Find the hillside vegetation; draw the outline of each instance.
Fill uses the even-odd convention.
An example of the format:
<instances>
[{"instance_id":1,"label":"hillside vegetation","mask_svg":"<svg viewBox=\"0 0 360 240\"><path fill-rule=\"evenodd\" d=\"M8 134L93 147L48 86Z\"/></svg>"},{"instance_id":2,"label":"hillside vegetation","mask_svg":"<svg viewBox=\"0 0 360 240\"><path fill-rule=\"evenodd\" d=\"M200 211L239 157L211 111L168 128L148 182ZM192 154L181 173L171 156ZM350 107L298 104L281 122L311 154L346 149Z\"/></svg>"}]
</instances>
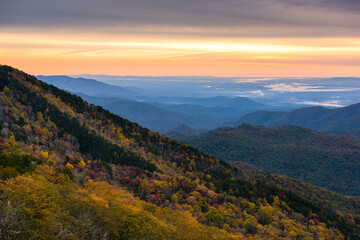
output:
<instances>
[{"instance_id":1,"label":"hillside vegetation","mask_svg":"<svg viewBox=\"0 0 360 240\"><path fill-rule=\"evenodd\" d=\"M349 195L360 195L360 141L356 139L326 134L306 128L295 126L281 126L269 128L261 126L256 126L245 124L235 128L220 128L186 140L185 141L190 144L213 156L226 161L241 161L252 164L254 166L272 173L285 175L326 188L330 190Z\"/></svg>"},{"instance_id":2,"label":"hillside vegetation","mask_svg":"<svg viewBox=\"0 0 360 240\"><path fill-rule=\"evenodd\" d=\"M336 212L330 208L321 207L317 202L308 200L291 191L259 181L255 183L244 178L240 170L201 152L192 147L169 139L98 107L84 102L81 98L42 82L31 76L8 66L0 66L0 100L1 104L0 119L1 129L0 134L0 175L1 179L0 196L0 239L7 239L283 239L355 239L359 238L357 215L346 211Z\"/></svg>"}]
</instances>

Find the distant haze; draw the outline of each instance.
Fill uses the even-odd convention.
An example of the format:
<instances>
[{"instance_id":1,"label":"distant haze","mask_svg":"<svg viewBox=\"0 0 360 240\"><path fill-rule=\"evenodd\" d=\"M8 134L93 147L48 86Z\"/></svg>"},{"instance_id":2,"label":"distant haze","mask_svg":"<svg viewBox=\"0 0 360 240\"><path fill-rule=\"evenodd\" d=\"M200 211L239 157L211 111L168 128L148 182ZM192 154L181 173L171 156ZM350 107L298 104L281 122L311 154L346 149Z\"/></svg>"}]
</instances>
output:
<instances>
[{"instance_id":1,"label":"distant haze","mask_svg":"<svg viewBox=\"0 0 360 240\"><path fill-rule=\"evenodd\" d=\"M231 97L245 97L254 99L265 104L270 104L276 106L287 104L291 104L307 106L319 105L329 107L341 107L359 102L360 90L360 78L351 77L343 78L251 78L227 77L191 76L187 77L181 76L127 76L93 75L85 74L83 75L76 75L73 77L83 77L97 80L105 83L122 87L129 87L141 92L141 95L153 96L206 97L224 96Z\"/></svg>"}]
</instances>

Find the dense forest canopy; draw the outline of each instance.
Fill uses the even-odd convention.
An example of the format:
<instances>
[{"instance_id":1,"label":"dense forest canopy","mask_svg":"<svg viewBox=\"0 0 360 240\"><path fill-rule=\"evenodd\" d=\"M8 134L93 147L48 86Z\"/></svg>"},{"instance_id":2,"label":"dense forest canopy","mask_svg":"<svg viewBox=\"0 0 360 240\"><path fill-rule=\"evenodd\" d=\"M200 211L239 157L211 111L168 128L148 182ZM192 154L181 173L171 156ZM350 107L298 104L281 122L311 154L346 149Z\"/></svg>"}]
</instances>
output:
<instances>
[{"instance_id":1,"label":"dense forest canopy","mask_svg":"<svg viewBox=\"0 0 360 240\"><path fill-rule=\"evenodd\" d=\"M255 126L248 124L244 124L234 128L221 128L184 140L186 142L217 158L227 161L242 161L275 174L282 174L344 194L358 196L360 195L360 140L352 138L327 134L299 126L279 126L270 128L262 126Z\"/></svg>"}]
</instances>

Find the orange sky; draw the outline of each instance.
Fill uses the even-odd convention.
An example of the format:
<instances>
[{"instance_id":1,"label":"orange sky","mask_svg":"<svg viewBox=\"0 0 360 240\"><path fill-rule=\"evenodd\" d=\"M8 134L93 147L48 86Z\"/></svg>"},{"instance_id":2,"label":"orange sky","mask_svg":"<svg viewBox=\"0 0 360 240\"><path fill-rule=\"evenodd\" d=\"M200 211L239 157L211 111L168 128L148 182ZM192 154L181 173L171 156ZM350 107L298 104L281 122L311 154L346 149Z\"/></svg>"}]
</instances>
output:
<instances>
[{"instance_id":1,"label":"orange sky","mask_svg":"<svg viewBox=\"0 0 360 240\"><path fill-rule=\"evenodd\" d=\"M192 21L185 21L179 26L172 16L165 15L157 22L146 24L144 18L140 23L116 24L119 20L115 21L115 28L110 28L108 22L92 25L80 23L78 19L74 19L74 27L64 23L53 29L51 24L47 25L37 20L28 25L15 18L11 23L0 25L0 63L10 65L35 75L68 74L150 75L180 75L185 76L196 75L266 77L313 77L360 76L360 33L354 33L358 25L351 25L354 19L359 20L359 14L350 13L335 13L330 10L319 10L314 27L302 19L307 12L294 6L293 15L300 15L291 21L299 21L296 31L285 21L279 24L273 15L269 14L270 26L264 21L258 24L252 20L242 21L231 26L224 26L231 20L222 15L217 16L223 25L201 25L203 20L212 21L212 17L198 14L194 16L189 13L189 18L193 17ZM329 26L323 26L326 16L331 16ZM266 10L275 12L279 10L271 6ZM161 24L168 19L173 23ZM343 22L343 26L338 24L339 19ZM163 9L163 13L170 9ZM206 13L211 12L210 7Z\"/></svg>"}]
</instances>

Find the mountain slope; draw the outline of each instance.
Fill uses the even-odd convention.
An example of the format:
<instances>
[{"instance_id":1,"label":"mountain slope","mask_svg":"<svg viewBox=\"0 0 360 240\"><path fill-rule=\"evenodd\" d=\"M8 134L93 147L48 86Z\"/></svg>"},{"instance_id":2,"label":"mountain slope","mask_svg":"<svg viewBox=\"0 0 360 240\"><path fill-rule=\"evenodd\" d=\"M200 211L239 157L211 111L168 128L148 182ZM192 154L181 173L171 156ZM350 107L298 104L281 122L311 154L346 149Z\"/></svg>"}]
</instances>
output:
<instances>
[{"instance_id":1,"label":"mountain slope","mask_svg":"<svg viewBox=\"0 0 360 240\"><path fill-rule=\"evenodd\" d=\"M167 136L173 139L180 140L180 139L184 139L201 134L206 132L206 130L202 129L195 129L183 124L179 125L178 125L173 128L172 128L164 133Z\"/></svg>"},{"instance_id":2,"label":"mountain slope","mask_svg":"<svg viewBox=\"0 0 360 240\"><path fill-rule=\"evenodd\" d=\"M215 123L215 122L219 122L228 121L238 116L240 116L253 111L255 110L246 109L240 110L233 107L223 107L219 106L211 107L207 107L199 105L189 104L178 104L174 105L158 104L160 107L177 112L208 119Z\"/></svg>"},{"instance_id":3,"label":"mountain slope","mask_svg":"<svg viewBox=\"0 0 360 240\"><path fill-rule=\"evenodd\" d=\"M326 188L330 190L350 195L360 195L360 141L355 139L324 134L316 131L301 127L293 126L281 126L269 128L245 124L235 128L220 128L184 141L218 158L228 161L242 161L252 164L257 167L275 174L281 174L285 175Z\"/></svg>"},{"instance_id":4,"label":"mountain slope","mask_svg":"<svg viewBox=\"0 0 360 240\"><path fill-rule=\"evenodd\" d=\"M359 123L360 113L360 103L345 107L334 109L329 109L322 107L312 107L299 109L288 112L277 112L261 111L248 114L224 124L228 126L237 126L246 123L269 126L288 125L297 125L311 128L316 130L334 132L359 129L360 127Z\"/></svg>"},{"instance_id":5,"label":"mountain slope","mask_svg":"<svg viewBox=\"0 0 360 240\"><path fill-rule=\"evenodd\" d=\"M101 106L118 115L137 123L142 126L161 133L168 131L174 127L187 124L194 126L198 126L205 127L214 122L212 120L203 116L193 116L185 113L185 114L180 111L174 111L169 107L163 108L161 103L159 107L149 103L136 101L128 99L124 99L112 97L99 97L86 95L78 92L78 96L90 103ZM206 130L202 130L204 133Z\"/></svg>"},{"instance_id":6,"label":"mountain slope","mask_svg":"<svg viewBox=\"0 0 360 240\"><path fill-rule=\"evenodd\" d=\"M257 112L250 113L245 115L238 118L236 118L228 122L224 123L224 126L236 127L245 123L249 123L255 125L263 125L267 126L274 120L282 116L285 112L281 112L261 111L255 111Z\"/></svg>"},{"instance_id":7,"label":"mountain slope","mask_svg":"<svg viewBox=\"0 0 360 240\"><path fill-rule=\"evenodd\" d=\"M218 96L214 97L158 97L150 98L154 101L171 105L178 105L185 104L198 105L210 108L213 107L229 107L239 109L257 110L264 109L268 109L269 106L252 100L248 98L242 97L233 97Z\"/></svg>"},{"instance_id":8,"label":"mountain slope","mask_svg":"<svg viewBox=\"0 0 360 240\"><path fill-rule=\"evenodd\" d=\"M319 205L324 206L328 208L338 212L349 213L353 214L358 215L360 211L360 197L355 197L345 196L328 190L324 188L318 187L283 175L279 175L269 174L269 172L264 172L256 168L249 164L242 162L230 162L233 166L237 167L242 170L241 173L243 174L242 178L252 182L256 182L258 181L285 189L287 189L306 199L319 203Z\"/></svg>"},{"instance_id":9,"label":"mountain slope","mask_svg":"<svg viewBox=\"0 0 360 240\"><path fill-rule=\"evenodd\" d=\"M99 106L103 106L110 103L114 102L120 99L119 97L104 97L92 96L81 93L76 93L76 95L77 95L89 103Z\"/></svg>"},{"instance_id":10,"label":"mountain slope","mask_svg":"<svg viewBox=\"0 0 360 240\"><path fill-rule=\"evenodd\" d=\"M210 107L216 107L220 106L225 107L232 107L238 109L264 109L268 108L268 106L264 104L260 103L244 97L238 97L232 98L221 96L216 96L218 97L206 98L198 98L195 103L205 106Z\"/></svg>"},{"instance_id":11,"label":"mountain slope","mask_svg":"<svg viewBox=\"0 0 360 240\"><path fill-rule=\"evenodd\" d=\"M76 96L40 81L33 77L10 67L0 65L0 98L1 102L0 121L0 175L1 179L0 196L0 233L2 239L180 239L273 239L314 238L343 239L347 236L354 238L358 236L355 216L349 213L342 215L300 197L290 191L259 182L255 184L242 178L238 170L191 147L161 136L96 106L88 104Z\"/></svg>"},{"instance_id":12,"label":"mountain slope","mask_svg":"<svg viewBox=\"0 0 360 240\"><path fill-rule=\"evenodd\" d=\"M131 100L123 99L104 105L103 107L108 110L120 116L128 119L150 129L161 133L166 131L180 124L185 124L190 125L194 127L205 127L210 123L204 118L196 117L161 108L147 103L139 102Z\"/></svg>"}]
</instances>

